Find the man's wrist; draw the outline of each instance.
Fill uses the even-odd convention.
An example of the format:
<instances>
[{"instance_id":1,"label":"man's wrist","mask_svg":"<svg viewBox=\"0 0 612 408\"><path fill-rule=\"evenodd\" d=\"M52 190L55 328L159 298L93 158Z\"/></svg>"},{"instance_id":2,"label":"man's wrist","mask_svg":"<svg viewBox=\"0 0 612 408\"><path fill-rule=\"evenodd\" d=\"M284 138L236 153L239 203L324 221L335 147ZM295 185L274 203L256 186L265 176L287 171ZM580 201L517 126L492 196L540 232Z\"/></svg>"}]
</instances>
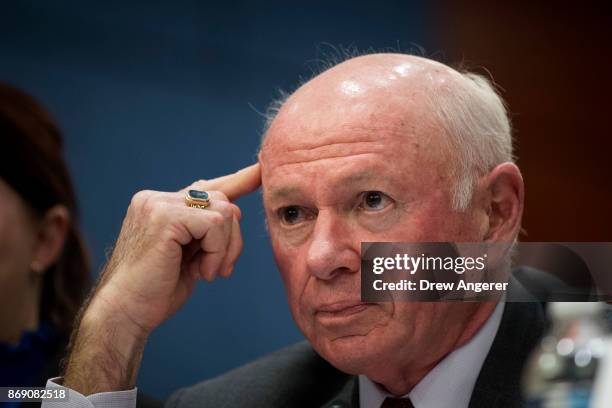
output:
<instances>
[{"instance_id":1,"label":"man's wrist","mask_svg":"<svg viewBox=\"0 0 612 408\"><path fill-rule=\"evenodd\" d=\"M143 352L147 339L148 333L134 325L122 314L94 303L98 299L94 299L82 317L78 330L71 342L71 351L67 359L66 368L63 385L85 395L101 392L127 390L134 387Z\"/></svg>"},{"instance_id":2,"label":"man's wrist","mask_svg":"<svg viewBox=\"0 0 612 408\"><path fill-rule=\"evenodd\" d=\"M132 340L136 342L146 342L151 331L139 324L126 313L121 300L116 296L108 295L103 287L94 297L89 305L82 318L81 325L100 330L109 330L114 334L118 335L125 340Z\"/></svg>"}]
</instances>

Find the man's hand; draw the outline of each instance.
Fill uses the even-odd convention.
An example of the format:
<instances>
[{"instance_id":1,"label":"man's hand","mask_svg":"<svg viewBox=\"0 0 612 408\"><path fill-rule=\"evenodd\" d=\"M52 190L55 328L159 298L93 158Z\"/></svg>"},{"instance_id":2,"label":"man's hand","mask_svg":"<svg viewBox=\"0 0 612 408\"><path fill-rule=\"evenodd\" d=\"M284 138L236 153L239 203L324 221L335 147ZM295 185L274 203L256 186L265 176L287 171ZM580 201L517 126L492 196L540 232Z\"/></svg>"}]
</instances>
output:
<instances>
[{"instance_id":1,"label":"man's hand","mask_svg":"<svg viewBox=\"0 0 612 408\"><path fill-rule=\"evenodd\" d=\"M242 240L239 226L240 210L232 201L257 189L261 178L259 163L229 175L206 181L199 181L181 191L170 193L151 191L138 192L132 199L113 253L99 280L89 304L84 308L81 321L71 340L71 350L67 362L64 385L84 394L133 388L146 340L150 332L180 308L187 300L199 278L211 281L217 276L228 277L242 249ZM211 205L205 209L191 208L186 205L184 200L186 189L208 191Z\"/></svg>"}]
</instances>

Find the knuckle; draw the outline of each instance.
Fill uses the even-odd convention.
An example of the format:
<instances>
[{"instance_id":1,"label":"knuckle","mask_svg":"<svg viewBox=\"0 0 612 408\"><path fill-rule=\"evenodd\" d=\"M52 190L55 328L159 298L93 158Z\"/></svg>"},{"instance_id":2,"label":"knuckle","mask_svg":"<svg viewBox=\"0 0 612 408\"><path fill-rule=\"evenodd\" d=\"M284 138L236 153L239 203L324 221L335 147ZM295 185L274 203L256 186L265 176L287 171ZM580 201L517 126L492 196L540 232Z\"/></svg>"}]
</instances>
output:
<instances>
[{"instance_id":1,"label":"knuckle","mask_svg":"<svg viewBox=\"0 0 612 408\"><path fill-rule=\"evenodd\" d=\"M131 200L130 206L137 208L142 208L146 202L147 202L151 195L152 195L153 191L149 190L142 190L133 195L132 199Z\"/></svg>"},{"instance_id":2,"label":"knuckle","mask_svg":"<svg viewBox=\"0 0 612 408\"><path fill-rule=\"evenodd\" d=\"M225 217L220 213L211 211L209 215L209 219L212 224L216 226L220 226L224 224L225 220Z\"/></svg>"},{"instance_id":3,"label":"knuckle","mask_svg":"<svg viewBox=\"0 0 612 408\"><path fill-rule=\"evenodd\" d=\"M222 201L218 201L220 202L216 203L218 208L217 209L218 211L224 218L229 219L233 217L233 212L232 205L228 202Z\"/></svg>"},{"instance_id":4,"label":"knuckle","mask_svg":"<svg viewBox=\"0 0 612 408\"><path fill-rule=\"evenodd\" d=\"M232 203L231 206L233 213L237 218L237 222L238 221L241 219L242 213L241 209L235 204Z\"/></svg>"},{"instance_id":5,"label":"knuckle","mask_svg":"<svg viewBox=\"0 0 612 408\"><path fill-rule=\"evenodd\" d=\"M221 201L222 202L229 202L229 199L226 194L220 191L216 190L212 191L211 190L211 194L215 196L215 198Z\"/></svg>"},{"instance_id":6,"label":"knuckle","mask_svg":"<svg viewBox=\"0 0 612 408\"><path fill-rule=\"evenodd\" d=\"M205 189L207 182L205 179L201 179L192 183L187 189L191 189L200 190Z\"/></svg>"},{"instance_id":7,"label":"knuckle","mask_svg":"<svg viewBox=\"0 0 612 408\"><path fill-rule=\"evenodd\" d=\"M168 209L169 205L166 202L158 200L148 200L145 206L147 208L149 216L152 222L157 222L166 219L168 215Z\"/></svg>"}]
</instances>

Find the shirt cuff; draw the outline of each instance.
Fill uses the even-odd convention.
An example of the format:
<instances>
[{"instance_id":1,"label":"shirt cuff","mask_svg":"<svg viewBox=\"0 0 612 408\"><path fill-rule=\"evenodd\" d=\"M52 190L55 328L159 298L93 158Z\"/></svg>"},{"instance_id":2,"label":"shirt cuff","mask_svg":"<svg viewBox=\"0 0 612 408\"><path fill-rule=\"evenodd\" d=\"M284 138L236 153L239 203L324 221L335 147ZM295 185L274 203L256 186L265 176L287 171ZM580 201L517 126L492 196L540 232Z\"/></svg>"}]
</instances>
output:
<instances>
[{"instance_id":1,"label":"shirt cuff","mask_svg":"<svg viewBox=\"0 0 612 408\"><path fill-rule=\"evenodd\" d=\"M136 408L137 388L135 387L129 390L97 393L86 396L76 391L61 385L62 377L58 377L47 380L46 389L64 389L68 394L68 401L58 401L46 400L42 403L41 408Z\"/></svg>"}]
</instances>

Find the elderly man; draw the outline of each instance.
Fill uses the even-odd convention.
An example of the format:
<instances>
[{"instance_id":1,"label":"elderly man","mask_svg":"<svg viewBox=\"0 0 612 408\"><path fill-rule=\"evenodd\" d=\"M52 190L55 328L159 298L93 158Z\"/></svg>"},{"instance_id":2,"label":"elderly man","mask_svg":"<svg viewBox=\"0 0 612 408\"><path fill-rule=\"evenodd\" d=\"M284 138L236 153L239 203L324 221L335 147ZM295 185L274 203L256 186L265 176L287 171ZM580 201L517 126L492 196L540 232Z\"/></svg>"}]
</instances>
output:
<instances>
[{"instance_id":1,"label":"elderly man","mask_svg":"<svg viewBox=\"0 0 612 408\"><path fill-rule=\"evenodd\" d=\"M75 332L64 378L51 380L47 386L72 388L71 405L113 403L116 408L135 405L135 382L147 336L185 302L199 278L228 277L243 245L239 231L240 209L231 201L261 185L272 247L286 290L292 315L309 342L300 343L219 377L174 393L167 406L330 407L511 407L521 405L519 382L523 362L542 330L543 318L537 305L484 302L400 302L362 303L360 296L360 242L367 241L430 242L514 242L520 228L523 205L523 182L517 166L512 163L511 130L502 101L484 78L462 73L428 59L398 54L373 54L345 60L306 83L279 105L267 129L257 164L220 179L198 182L179 192L140 191L132 200L115 250Z\"/></svg>"}]
</instances>

